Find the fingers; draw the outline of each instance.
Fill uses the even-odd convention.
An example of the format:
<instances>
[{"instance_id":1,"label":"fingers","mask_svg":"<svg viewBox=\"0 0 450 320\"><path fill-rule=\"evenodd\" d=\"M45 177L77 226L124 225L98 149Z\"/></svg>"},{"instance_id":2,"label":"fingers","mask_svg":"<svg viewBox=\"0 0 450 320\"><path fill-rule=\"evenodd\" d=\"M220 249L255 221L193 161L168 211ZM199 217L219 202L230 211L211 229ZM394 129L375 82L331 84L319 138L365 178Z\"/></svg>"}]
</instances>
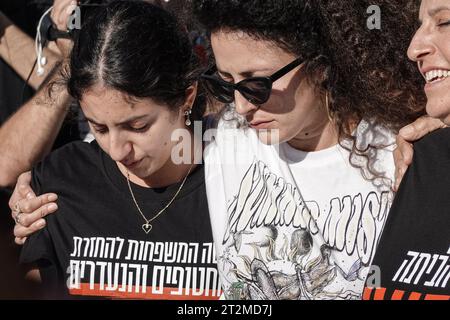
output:
<instances>
[{"instance_id":1,"label":"fingers","mask_svg":"<svg viewBox=\"0 0 450 320\"><path fill-rule=\"evenodd\" d=\"M46 226L46 221L43 219L39 219L39 220L33 223L28 227L23 226L20 224L16 224L14 228L14 230L15 242L20 245L22 245L25 241L27 237L38 231L42 229Z\"/></svg>"},{"instance_id":2,"label":"fingers","mask_svg":"<svg viewBox=\"0 0 450 320\"><path fill-rule=\"evenodd\" d=\"M16 223L14 230L15 240L16 244L23 245L26 239L26 237L45 227L46 222L43 218L49 214L53 213L58 209L57 204L52 201L57 201L57 194L49 193L38 197L24 198L16 202L12 209L12 216Z\"/></svg>"},{"instance_id":3,"label":"fingers","mask_svg":"<svg viewBox=\"0 0 450 320\"><path fill-rule=\"evenodd\" d=\"M27 238L26 237L22 238L20 238L16 237L15 239L15 243L18 245L23 245L25 242Z\"/></svg>"},{"instance_id":4,"label":"fingers","mask_svg":"<svg viewBox=\"0 0 450 320\"><path fill-rule=\"evenodd\" d=\"M17 204L19 210L13 210L11 214L16 223L15 234L16 237L22 237L27 236L40 229L45 228L45 222L44 217L56 211L58 208L57 204L53 202L57 200L56 194L50 194L46 194L30 199L22 199ZM16 228L19 228L18 234L16 234Z\"/></svg>"},{"instance_id":5,"label":"fingers","mask_svg":"<svg viewBox=\"0 0 450 320\"><path fill-rule=\"evenodd\" d=\"M51 203L41 207L32 213L28 214L23 213L20 217L20 224L16 223L14 228L14 232L15 240L16 244L22 245L25 241L27 237L36 232L42 229L46 226L46 222L43 218L49 214L55 212L58 208L55 203Z\"/></svg>"},{"instance_id":6,"label":"fingers","mask_svg":"<svg viewBox=\"0 0 450 320\"><path fill-rule=\"evenodd\" d=\"M397 192L404 176L408 168L408 166L402 166L395 169L395 180L393 188L392 188L394 192Z\"/></svg>"},{"instance_id":7,"label":"fingers","mask_svg":"<svg viewBox=\"0 0 450 320\"><path fill-rule=\"evenodd\" d=\"M40 209L46 205L50 203L55 202L57 199L57 195L53 193L49 193L36 197L29 199L23 199L18 202L20 212L29 213L29 214L34 212Z\"/></svg>"},{"instance_id":8,"label":"fingers","mask_svg":"<svg viewBox=\"0 0 450 320\"><path fill-rule=\"evenodd\" d=\"M414 151L412 143L422 138L427 134L445 126L445 125L441 120L432 118L428 116L424 116L407 126L401 129L397 138L397 147L394 153L394 159L396 168L395 175L394 191L398 191L398 188L408 167L412 163Z\"/></svg>"},{"instance_id":9,"label":"fingers","mask_svg":"<svg viewBox=\"0 0 450 320\"><path fill-rule=\"evenodd\" d=\"M69 4L69 5L65 7L61 14L60 21L61 23L65 25L65 29L63 30L67 30L68 26L69 19L74 12L77 6L77 1L72 0Z\"/></svg>"},{"instance_id":10,"label":"fingers","mask_svg":"<svg viewBox=\"0 0 450 320\"><path fill-rule=\"evenodd\" d=\"M396 162L396 167L397 165L397 161L399 165L409 166L412 162L414 153L413 147L413 144L407 141L400 136L397 136L396 142L397 146L397 147L394 153L394 157Z\"/></svg>"},{"instance_id":11,"label":"fingers","mask_svg":"<svg viewBox=\"0 0 450 320\"><path fill-rule=\"evenodd\" d=\"M20 215L20 225L24 227L29 227L36 222L51 213L55 212L58 208L57 204L55 203L50 203L41 206L37 209L31 213L24 213Z\"/></svg>"},{"instance_id":12,"label":"fingers","mask_svg":"<svg viewBox=\"0 0 450 320\"><path fill-rule=\"evenodd\" d=\"M77 5L77 1L71 0L55 0L53 6L53 8L51 12L51 17L53 21L56 25L58 29L62 31L66 31L67 29L67 25L68 19Z\"/></svg>"},{"instance_id":13,"label":"fingers","mask_svg":"<svg viewBox=\"0 0 450 320\"><path fill-rule=\"evenodd\" d=\"M423 137L427 134L441 128L445 127L445 124L441 120L432 118L428 116L423 116L411 124L405 127L400 130L399 135L409 142L413 142L418 140Z\"/></svg>"},{"instance_id":14,"label":"fingers","mask_svg":"<svg viewBox=\"0 0 450 320\"><path fill-rule=\"evenodd\" d=\"M395 181L393 189L394 191L398 191L398 188L409 166L412 162L414 150L413 149L413 145L404 139L400 136L397 136L396 143L397 141L397 147L394 152L394 160L396 169L395 172Z\"/></svg>"},{"instance_id":15,"label":"fingers","mask_svg":"<svg viewBox=\"0 0 450 320\"><path fill-rule=\"evenodd\" d=\"M54 22L59 30L64 31L68 31L68 25L69 19L73 13L77 6L77 1L73 0L54 0L53 8L51 13L51 17ZM58 49L63 57L68 57L70 53L73 44L72 40L66 39L57 39L56 42Z\"/></svg>"},{"instance_id":16,"label":"fingers","mask_svg":"<svg viewBox=\"0 0 450 320\"><path fill-rule=\"evenodd\" d=\"M61 13L64 8L67 4L67 0L62 0L64 1L59 0L55 0L53 4L53 7L51 11L50 16L52 20L56 25L58 29L62 30L66 30L65 25L61 25L60 16L61 18Z\"/></svg>"},{"instance_id":17,"label":"fingers","mask_svg":"<svg viewBox=\"0 0 450 320\"><path fill-rule=\"evenodd\" d=\"M19 224L16 224L14 228L14 236L19 239L22 239L29 236L30 235L43 228L44 228L46 223L44 219L37 221L28 227L25 227Z\"/></svg>"},{"instance_id":18,"label":"fingers","mask_svg":"<svg viewBox=\"0 0 450 320\"><path fill-rule=\"evenodd\" d=\"M30 185L31 183L31 172L25 172L20 175L18 179L13 193L9 201L9 206L12 211L16 205L18 201L22 200L22 199L35 197L35 195Z\"/></svg>"}]
</instances>

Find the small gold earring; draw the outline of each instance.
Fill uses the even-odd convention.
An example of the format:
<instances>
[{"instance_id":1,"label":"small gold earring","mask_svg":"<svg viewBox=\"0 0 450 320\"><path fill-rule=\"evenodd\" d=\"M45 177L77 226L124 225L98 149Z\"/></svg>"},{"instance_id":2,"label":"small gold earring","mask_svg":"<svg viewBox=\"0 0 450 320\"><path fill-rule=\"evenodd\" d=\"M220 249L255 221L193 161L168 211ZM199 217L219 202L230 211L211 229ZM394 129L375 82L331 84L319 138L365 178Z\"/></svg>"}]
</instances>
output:
<instances>
[{"instance_id":1,"label":"small gold earring","mask_svg":"<svg viewBox=\"0 0 450 320\"><path fill-rule=\"evenodd\" d=\"M184 114L185 114L186 118L185 122L186 126L190 126L192 122L191 121L190 116L192 112L192 111L193 110L190 109L186 110Z\"/></svg>"},{"instance_id":2,"label":"small gold earring","mask_svg":"<svg viewBox=\"0 0 450 320\"><path fill-rule=\"evenodd\" d=\"M330 112L329 98L328 95L328 93L329 95L328 90L325 95L325 104L327 105L325 105L327 113L328 119L331 121L329 122L333 122L333 119Z\"/></svg>"}]
</instances>

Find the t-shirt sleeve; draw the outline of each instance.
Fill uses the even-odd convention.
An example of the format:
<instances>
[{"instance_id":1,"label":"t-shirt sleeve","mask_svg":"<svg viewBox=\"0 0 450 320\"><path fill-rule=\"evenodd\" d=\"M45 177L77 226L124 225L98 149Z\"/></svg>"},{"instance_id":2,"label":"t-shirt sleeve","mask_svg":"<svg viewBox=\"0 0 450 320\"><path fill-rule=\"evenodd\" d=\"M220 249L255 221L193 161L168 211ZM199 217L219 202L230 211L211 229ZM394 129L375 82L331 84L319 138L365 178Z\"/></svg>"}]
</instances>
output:
<instances>
[{"instance_id":1,"label":"t-shirt sleeve","mask_svg":"<svg viewBox=\"0 0 450 320\"><path fill-rule=\"evenodd\" d=\"M450 222L448 211L450 200L448 193L450 182L450 159L449 155L450 145L450 129L442 129L437 132L431 134L414 145L414 158L403 179L390 211L373 263L373 280L379 278L379 283L375 286L368 282L365 292L365 299L399 299L408 300L423 299L427 300L436 299L450 300L450 283L448 273L445 268L450 252L449 247L450 237L449 232Z\"/></svg>"}]
</instances>

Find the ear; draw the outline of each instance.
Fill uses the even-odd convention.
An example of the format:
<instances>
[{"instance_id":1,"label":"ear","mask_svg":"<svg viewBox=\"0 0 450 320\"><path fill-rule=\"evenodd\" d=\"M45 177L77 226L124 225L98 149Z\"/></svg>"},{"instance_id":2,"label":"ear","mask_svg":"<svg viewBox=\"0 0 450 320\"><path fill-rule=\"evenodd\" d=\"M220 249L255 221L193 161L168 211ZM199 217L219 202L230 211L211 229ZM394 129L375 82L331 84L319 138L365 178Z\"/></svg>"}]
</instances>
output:
<instances>
[{"instance_id":1,"label":"ear","mask_svg":"<svg viewBox=\"0 0 450 320\"><path fill-rule=\"evenodd\" d=\"M185 94L186 98L183 109L183 113L189 109L192 109L194 103L197 95L198 82L195 82L194 84L187 88Z\"/></svg>"}]
</instances>

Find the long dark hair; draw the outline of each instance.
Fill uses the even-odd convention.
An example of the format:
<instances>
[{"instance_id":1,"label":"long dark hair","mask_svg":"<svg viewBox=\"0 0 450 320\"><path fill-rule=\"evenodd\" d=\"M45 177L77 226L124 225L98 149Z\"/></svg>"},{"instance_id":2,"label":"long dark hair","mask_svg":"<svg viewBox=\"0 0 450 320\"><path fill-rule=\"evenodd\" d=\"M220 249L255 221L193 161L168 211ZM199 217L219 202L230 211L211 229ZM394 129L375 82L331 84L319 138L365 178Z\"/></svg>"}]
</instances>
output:
<instances>
[{"instance_id":1,"label":"long dark hair","mask_svg":"<svg viewBox=\"0 0 450 320\"><path fill-rule=\"evenodd\" d=\"M76 99L80 100L84 92L96 84L122 92L131 98L151 98L156 101L167 105L170 109L175 110L181 107L186 98L186 91L191 85L195 84L201 71L186 30L172 14L161 8L143 1L114 1L98 8L92 12L76 35L72 52L70 58L69 68L66 73L66 78L69 94ZM192 110L192 120L200 120L205 110L205 103L202 94L198 94Z\"/></svg>"}]
</instances>

